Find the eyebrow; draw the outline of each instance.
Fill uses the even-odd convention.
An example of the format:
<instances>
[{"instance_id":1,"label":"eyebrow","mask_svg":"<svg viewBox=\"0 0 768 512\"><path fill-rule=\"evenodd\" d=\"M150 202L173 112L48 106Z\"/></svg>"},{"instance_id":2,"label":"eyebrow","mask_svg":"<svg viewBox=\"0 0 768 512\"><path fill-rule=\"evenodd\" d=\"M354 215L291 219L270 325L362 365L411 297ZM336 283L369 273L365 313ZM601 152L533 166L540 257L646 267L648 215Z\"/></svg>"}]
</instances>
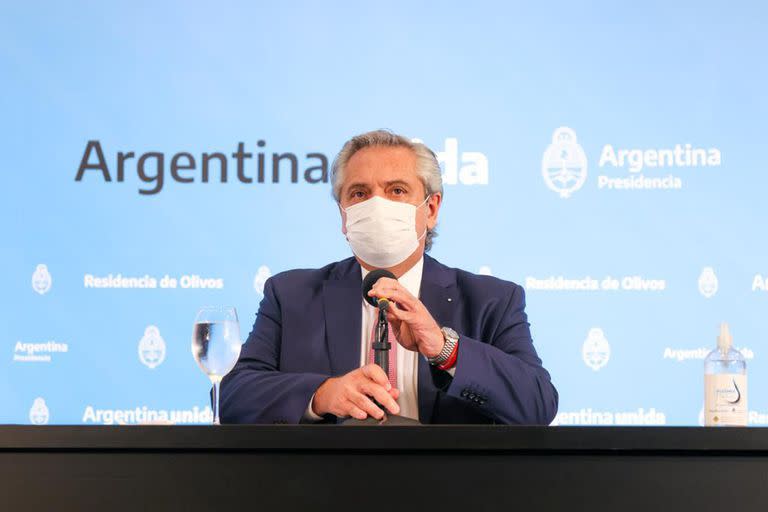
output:
<instances>
[{"instance_id":1,"label":"eyebrow","mask_svg":"<svg viewBox=\"0 0 768 512\"><path fill-rule=\"evenodd\" d=\"M413 185L403 180L393 180L385 182L385 187L389 187L393 185L403 185L409 187ZM356 188L369 188L368 183L356 182L347 186L346 190L350 190Z\"/></svg>"},{"instance_id":2,"label":"eyebrow","mask_svg":"<svg viewBox=\"0 0 768 512\"><path fill-rule=\"evenodd\" d=\"M351 190L355 188L363 188L365 189L369 187L366 183L358 182L349 184L346 188L347 191Z\"/></svg>"},{"instance_id":3,"label":"eyebrow","mask_svg":"<svg viewBox=\"0 0 768 512\"><path fill-rule=\"evenodd\" d=\"M402 180L391 180L393 181L384 182L387 187L394 185L403 185L407 187L409 187L412 185Z\"/></svg>"}]
</instances>

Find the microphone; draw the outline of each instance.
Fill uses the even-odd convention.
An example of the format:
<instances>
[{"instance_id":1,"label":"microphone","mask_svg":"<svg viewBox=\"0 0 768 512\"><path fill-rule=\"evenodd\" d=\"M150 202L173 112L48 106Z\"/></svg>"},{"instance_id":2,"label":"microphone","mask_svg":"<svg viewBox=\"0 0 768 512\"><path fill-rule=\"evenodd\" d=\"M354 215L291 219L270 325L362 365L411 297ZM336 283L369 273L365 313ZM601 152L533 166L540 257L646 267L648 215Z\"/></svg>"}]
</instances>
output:
<instances>
[{"instance_id":1,"label":"microphone","mask_svg":"<svg viewBox=\"0 0 768 512\"><path fill-rule=\"evenodd\" d=\"M388 310L389 303L388 299L383 297L379 298L369 296L368 293L379 279L384 278L389 278L396 279L395 275L390 271L383 269L379 269L369 272L363 282L362 287L363 298L370 304L375 307L377 307L384 311Z\"/></svg>"},{"instance_id":2,"label":"microphone","mask_svg":"<svg viewBox=\"0 0 768 512\"><path fill-rule=\"evenodd\" d=\"M381 367L387 375L389 372L389 352L391 345L388 340L389 334L389 328L387 320L387 311L389 306L389 302L387 298L378 298L369 296L368 293L379 279L384 278L389 278L396 279L393 273L383 269L377 269L369 273L364 280L362 286L362 291L364 299L370 304L378 308L378 318L371 346L374 352L374 363Z\"/></svg>"},{"instance_id":3,"label":"microphone","mask_svg":"<svg viewBox=\"0 0 768 512\"><path fill-rule=\"evenodd\" d=\"M389 351L391 347L389 340L389 328L387 320L387 310L389 306L389 300L383 297L377 298L368 296L368 293L379 279L384 278L396 279L395 275L389 271L382 269L377 269L367 274L362 284L362 293L365 301L378 309L378 318L371 346L374 352L374 363L381 367L385 374L389 375ZM407 426L420 425L418 421L410 418L388 414L382 405L377 404L385 413L384 419L380 420L370 417L364 420L359 420L352 418L345 420L342 424L351 426L376 424L401 425ZM376 400L372 398L376 404Z\"/></svg>"}]
</instances>

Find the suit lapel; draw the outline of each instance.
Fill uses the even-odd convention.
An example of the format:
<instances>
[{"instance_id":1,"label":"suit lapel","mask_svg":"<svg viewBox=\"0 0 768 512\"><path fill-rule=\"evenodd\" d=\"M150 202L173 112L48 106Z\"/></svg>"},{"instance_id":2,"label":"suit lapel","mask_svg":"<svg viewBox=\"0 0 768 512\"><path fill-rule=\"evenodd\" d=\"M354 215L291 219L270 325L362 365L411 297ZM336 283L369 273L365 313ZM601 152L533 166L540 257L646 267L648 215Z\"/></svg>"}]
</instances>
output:
<instances>
[{"instance_id":1,"label":"suit lapel","mask_svg":"<svg viewBox=\"0 0 768 512\"><path fill-rule=\"evenodd\" d=\"M362 298L361 293L361 274L359 265L355 261L323 283L323 301L327 344L331 369L334 376L342 375L359 367L360 363L360 349Z\"/></svg>"},{"instance_id":2,"label":"suit lapel","mask_svg":"<svg viewBox=\"0 0 768 512\"><path fill-rule=\"evenodd\" d=\"M457 299L457 291L451 271L438 263L430 257L425 255L424 268L420 292L420 299L437 323L441 326L451 326L453 315L453 306ZM418 356L418 386L419 418L422 423L427 423L431 421L438 394L438 390L433 381L429 364L423 356Z\"/></svg>"}]
</instances>

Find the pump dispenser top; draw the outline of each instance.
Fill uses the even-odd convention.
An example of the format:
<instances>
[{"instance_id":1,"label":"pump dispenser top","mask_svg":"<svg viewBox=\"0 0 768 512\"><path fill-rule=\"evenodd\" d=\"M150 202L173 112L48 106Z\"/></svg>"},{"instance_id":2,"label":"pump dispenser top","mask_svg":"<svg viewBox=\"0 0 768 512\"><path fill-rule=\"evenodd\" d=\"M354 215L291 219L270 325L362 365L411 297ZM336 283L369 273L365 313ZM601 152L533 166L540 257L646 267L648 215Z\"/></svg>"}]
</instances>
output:
<instances>
[{"instance_id":1,"label":"pump dispenser top","mask_svg":"<svg viewBox=\"0 0 768 512\"><path fill-rule=\"evenodd\" d=\"M732 346L732 338L730 333L728 324L724 322L720 326L720 333L717 340L717 345L719 349L722 353L727 353Z\"/></svg>"}]
</instances>

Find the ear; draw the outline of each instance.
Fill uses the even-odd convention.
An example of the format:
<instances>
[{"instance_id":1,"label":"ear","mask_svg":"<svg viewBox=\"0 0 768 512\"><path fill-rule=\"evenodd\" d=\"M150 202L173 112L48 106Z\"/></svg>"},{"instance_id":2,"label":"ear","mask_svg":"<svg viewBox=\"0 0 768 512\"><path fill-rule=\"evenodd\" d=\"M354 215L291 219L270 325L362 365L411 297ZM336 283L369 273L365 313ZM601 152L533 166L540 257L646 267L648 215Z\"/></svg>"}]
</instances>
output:
<instances>
[{"instance_id":1,"label":"ear","mask_svg":"<svg viewBox=\"0 0 768 512\"><path fill-rule=\"evenodd\" d=\"M433 193L430 197L427 203L427 228L432 229L436 226L438 217L439 210L442 202L442 193Z\"/></svg>"}]
</instances>

